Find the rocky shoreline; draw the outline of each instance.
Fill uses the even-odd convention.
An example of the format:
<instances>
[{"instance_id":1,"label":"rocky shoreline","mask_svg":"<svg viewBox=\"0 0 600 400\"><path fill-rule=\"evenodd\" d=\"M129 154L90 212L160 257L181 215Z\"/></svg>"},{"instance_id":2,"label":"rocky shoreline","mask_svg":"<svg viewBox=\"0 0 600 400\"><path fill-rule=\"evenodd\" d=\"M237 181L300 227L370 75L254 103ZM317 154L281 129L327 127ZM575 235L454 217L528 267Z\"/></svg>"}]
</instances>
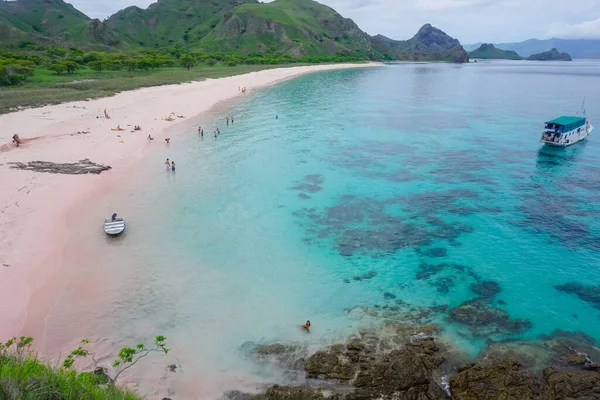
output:
<instances>
[{"instance_id":1,"label":"rocky shoreline","mask_svg":"<svg viewBox=\"0 0 600 400\"><path fill-rule=\"evenodd\" d=\"M301 344L281 343L253 346L248 355L257 362L269 362L297 376L297 385L284 386L276 385L266 388L262 394L252 394L233 391L225 393L223 399L234 400L313 400L322 399L351 400L374 399L417 400L456 399L464 400L487 399L578 399L585 400L600 399L600 350L593 339L583 334L559 331L532 341L510 340L491 342L474 360L439 338L441 328L436 325L412 325L386 319L376 328L359 332L343 343L338 343L309 355Z\"/></svg>"}]
</instances>

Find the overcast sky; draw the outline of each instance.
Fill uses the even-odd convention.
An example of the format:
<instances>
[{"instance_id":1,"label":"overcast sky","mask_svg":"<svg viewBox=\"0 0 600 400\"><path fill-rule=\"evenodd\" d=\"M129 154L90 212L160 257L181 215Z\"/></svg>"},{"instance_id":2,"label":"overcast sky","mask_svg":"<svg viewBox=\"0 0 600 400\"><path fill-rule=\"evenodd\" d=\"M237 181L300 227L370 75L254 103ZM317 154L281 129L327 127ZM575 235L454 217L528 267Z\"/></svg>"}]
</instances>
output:
<instances>
[{"instance_id":1,"label":"overcast sky","mask_svg":"<svg viewBox=\"0 0 600 400\"><path fill-rule=\"evenodd\" d=\"M373 35L380 33L395 39L408 39L425 23L430 23L466 44L477 42L503 42L520 41L532 38L600 38L600 0L320 0L330 6L346 17L352 18L362 29ZM70 2L77 8L91 17L103 19L122 8L133 5L144 8L154 1L147 0L65 0Z\"/></svg>"}]
</instances>

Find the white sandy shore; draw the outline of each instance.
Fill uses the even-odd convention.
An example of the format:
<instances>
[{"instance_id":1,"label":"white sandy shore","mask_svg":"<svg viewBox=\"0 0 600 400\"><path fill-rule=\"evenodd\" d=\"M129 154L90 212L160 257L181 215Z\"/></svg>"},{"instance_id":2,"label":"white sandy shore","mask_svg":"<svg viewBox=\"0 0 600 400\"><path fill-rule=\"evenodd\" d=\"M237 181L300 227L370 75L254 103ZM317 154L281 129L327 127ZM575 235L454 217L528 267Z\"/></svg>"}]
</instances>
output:
<instances>
[{"instance_id":1,"label":"white sandy shore","mask_svg":"<svg viewBox=\"0 0 600 400\"><path fill-rule=\"evenodd\" d=\"M52 280L61 267L64 245L68 238L67 214L76 206L96 195L101 194L108 184L127 171L133 161L140 158L150 146L164 146L165 129L186 120L164 121L171 113L191 117L206 111L219 102L241 96L237 87L245 87L250 91L310 72L346 68L368 67L375 64L354 65L350 64L296 67L268 70L232 77L175 85L148 88L122 93L112 97L25 110L0 116L0 342L19 333L42 337L45 314L52 306L53 294L61 284ZM96 163L110 165L113 169L100 175L60 175L11 169L9 163L34 161L73 162L86 158ZM10 141L16 132L26 142L17 149ZM131 133L134 125L140 125L144 130ZM41 310L32 310L32 303L42 304ZM111 117L110 121L102 116L105 107ZM110 131L118 125L126 129L121 132ZM150 133L156 139L151 142L146 139Z\"/></svg>"}]
</instances>

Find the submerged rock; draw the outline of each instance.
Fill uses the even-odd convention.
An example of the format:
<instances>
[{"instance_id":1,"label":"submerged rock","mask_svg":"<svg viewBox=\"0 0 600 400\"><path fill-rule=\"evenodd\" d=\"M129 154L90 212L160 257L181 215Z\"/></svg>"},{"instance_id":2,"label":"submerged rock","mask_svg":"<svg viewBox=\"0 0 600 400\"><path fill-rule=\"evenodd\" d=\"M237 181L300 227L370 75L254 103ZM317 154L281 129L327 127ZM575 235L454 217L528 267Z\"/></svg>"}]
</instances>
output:
<instances>
[{"instance_id":1,"label":"submerged rock","mask_svg":"<svg viewBox=\"0 0 600 400\"><path fill-rule=\"evenodd\" d=\"M507 358L503 360L490 363L486 365L478 364L468 364L461 368L458 374L450 378L450 388L453 399L461 400L484 399L538 399L541 392L540 388L540 384L525 372L520 369L520 364L514 359Z\"/></svg>"},{"instance_id":2,"label":"submerged rock","mask_svg":"<svg viewBox=\"0 0 600 400\"><path fill-rule=\"evenodd\" d=\"M474 299L465 302L458 306L450 310L449 315L453 321L469 326L474 336L485 337L497 333L519 333L530 329L532 325L530 321L521 319L517 319L511 320L508 313L504 310L490 305L486 299Z\"/></svg>"},{"instance_id":3,"label":"submerged rock","mask_svg":"<svg viewBox=\"0 0 600 400\"><path fill-rule=\"evenodd\" d=\"M499 284L495 282L491 281L482 281L477 283L473 283L471 286L471 290L476 293L485 298L493 297L497 294L501 292L501 289Z\"/></svg>"},{"instance_id":4,"label":"submerged rock","mask_svg":"<svg viewBox=\"0 0 600 400\"><path fill-rule=\"evenodd\" d=\"M595 308L600 309L600 285L596 286L592 285L585 285L578 283L570 282L563 285L556 285L555 289L563 292L577 295L580 299L587 302Z\"/></svg>"}]
</instances>

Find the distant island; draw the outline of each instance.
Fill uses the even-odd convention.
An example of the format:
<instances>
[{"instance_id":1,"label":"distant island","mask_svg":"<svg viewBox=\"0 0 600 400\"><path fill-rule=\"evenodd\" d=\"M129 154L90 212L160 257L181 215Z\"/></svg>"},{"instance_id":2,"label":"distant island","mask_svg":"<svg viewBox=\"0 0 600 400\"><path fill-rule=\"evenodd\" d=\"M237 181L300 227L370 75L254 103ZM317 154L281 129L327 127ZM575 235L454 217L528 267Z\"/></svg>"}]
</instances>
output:
<instances>
[{"instance_id":1,"label":"distant island","mask_svg":"<svg viewBox=\"0 0 600 400\"><path fill-rule=\"evenodd\" d=\"M477 49L469 53L469 58L484 59L497 59L518 60L522 60L523 58L513 51L509 51L503 50L497 48L492 44L488 44L484 43Z\"/></svg>"},{"instance_id":2,"label":"distant island","mask_svg":"<svg viewBox=\"0 0 600 400\"><path fill-rule=\"evenodd\" d=\"M526 58L522 57L514 51L498 49L492 44L483 43L476 49L468 53L469 57L475 59L494 59L517 60L544 61L573 61L570 55L566 53L560 53L555 47L549 51L534 54Z\"/></svg>"},{"instance_id":3,"label":"distant island","mask_svg":"<svg viewBox=\"0 0 600 400\"><path fill-rule=\"evenodd\" d=\"M545 40L531 39L520 42L512 43L492 43L497 49L514 51L521 56L526 58L535 54L539 54L555 48L560 52L566 52L573 58L600 58L600 39L564 39L554 38ZM484 43L465 44L463 46L469 53L479 48Z\"/></svg>"},{"instance_id":4,"label":"distant island","mask_svg":"<svg viewBox=\"0 0 600 400\"><path fill-rule=\"evenodd\" d=\"M570 55L566 53L560 53L555 47L549 51L544 52L537 54L532 55L527 58L527 60L546 61L573 61Z\"/></svg>"}]
</instances>

